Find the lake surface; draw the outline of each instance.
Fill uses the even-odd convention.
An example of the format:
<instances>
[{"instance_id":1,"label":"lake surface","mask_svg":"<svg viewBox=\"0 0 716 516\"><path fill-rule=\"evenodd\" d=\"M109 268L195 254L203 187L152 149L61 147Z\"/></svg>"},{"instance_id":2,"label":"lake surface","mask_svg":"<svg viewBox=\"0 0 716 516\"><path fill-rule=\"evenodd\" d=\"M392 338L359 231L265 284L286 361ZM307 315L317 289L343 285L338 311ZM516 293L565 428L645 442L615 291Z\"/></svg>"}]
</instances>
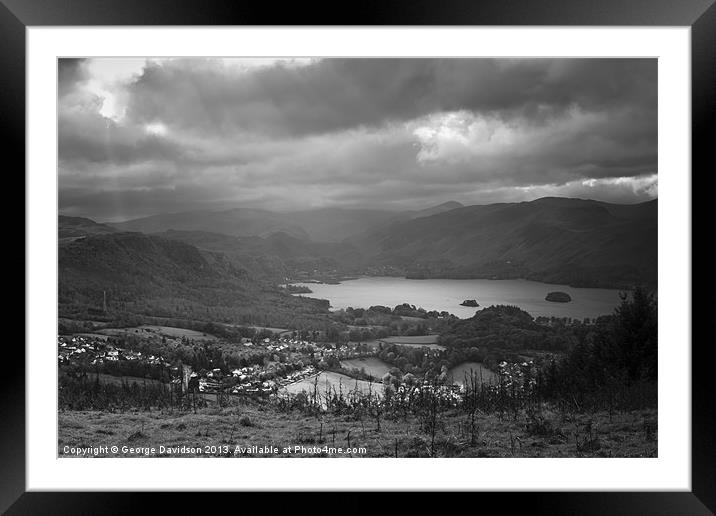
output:
<instances>
[{"instance_id":1,"label":"lake surface","mask_svg":"<svg viewBox=\"0 0 716 516\"><path fill-rule=\"evenodd\" d=\"M447 311L461 318L471 318L476 311L488 306L499 304L516 305L535 317L540 316L570 317L580 319L610 314L620 302L619 290L590 288L579 288L522 280L461 279L457 280L441 279L413 280L400 277L364 277L336 284L296 283L310 288L312 293L299 295L329 300L332 309L365 308L374 305L394 307L405 302L428 310ZM555 303L546 301L545 296L552 291L562 291L568 293L573 300L568 303ZM465 299L475 299L479 304L479 308L459 306Z\"/></svg>"},{"instance_id":2,"label":"lake surface","mask_svg":"<svg viewBox=\"0 0 716 516\"><path fill-rule=\"evenodd\" d=\"M360 357L362 358L357 358L342 360L340 362L341 366L349 370L354 368L359 370L364 369L366 373L370 375L377 380L381 380L384 375L393 367L377 357Z\"/></svg>"},{"instance_id":3,"label":"lake surface","mask_svg":"<svg viewBox=\"0 0 716 516\"><path fill-rule=\"evenodd\" d=\"M464 385L466 380L470 383L473 373L478 384L482 383L487 384L496 384L499 380L498 375L485 367L481 362L466 362L454 367L448 371L448 378L451 383L459 385Z\"/></svg>"},{"instance_id":4,"label":"lake surface","mask_svg":"<svg viewBox=\"0 0 716 516\"><path fill-rule=\"evenodd\" d=\"M341 392L345 395L353 391L359 391L365 394L372 393L380 395L382 392L382 384L374 382L373 383L363 380L358 380L342 374L329 371L323 371L316 376L312 376L286 386L282 389L292 394L297 394L303 392L311 394L317 389L317 394L324 398L327 392Z\"/></svg>"}]
</instances>

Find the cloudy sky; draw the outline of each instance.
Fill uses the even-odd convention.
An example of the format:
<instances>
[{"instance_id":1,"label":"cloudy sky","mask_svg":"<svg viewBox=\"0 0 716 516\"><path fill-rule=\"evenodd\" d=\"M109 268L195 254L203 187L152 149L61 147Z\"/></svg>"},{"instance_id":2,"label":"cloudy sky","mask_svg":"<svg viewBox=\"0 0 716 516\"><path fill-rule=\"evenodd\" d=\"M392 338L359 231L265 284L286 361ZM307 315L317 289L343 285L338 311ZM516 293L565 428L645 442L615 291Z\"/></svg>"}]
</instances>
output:
<instances>
[{"instance_id":1,"label":"cloudy sky","mask_svg":"<svg viewBox=\"0 0 716 516\"><path fill-rule=\"evenodd\" d=\"M632 204L657 197L657 60L604 59L261 59L61 59L58 66L59 124L59 212L103 221L128 219L163 212L240 207L257 207L285 211L331 206L396 209L419 209L451 200L469 204L530 200L546 196L569 196Z\"/></svg>"}]
</instances>

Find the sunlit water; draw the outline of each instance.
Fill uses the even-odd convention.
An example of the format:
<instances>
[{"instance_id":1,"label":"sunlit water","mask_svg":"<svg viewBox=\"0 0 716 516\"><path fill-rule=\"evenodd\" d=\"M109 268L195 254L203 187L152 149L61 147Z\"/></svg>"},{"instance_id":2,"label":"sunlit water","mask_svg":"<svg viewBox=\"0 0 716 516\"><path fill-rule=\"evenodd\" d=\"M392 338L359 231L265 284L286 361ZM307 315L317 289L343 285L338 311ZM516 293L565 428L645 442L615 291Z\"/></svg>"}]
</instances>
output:
<instances>
[{"instance_id":1,"label":"sunlit water","mask_svg":"<svg viewBox=\"0 0 716 516\"><path fill-rule=\"evenodd\" d=\"M462 318L470 318L478 309L497 304L516 305L535 317L542 316L570 317L580 319L610 314L620 302L619 290L591 288L576 288L563 285L548 284L526 280L444 279L412 280L399 277L364 277L335 284L296 283L308 287L314 292L303 296L330 300L332 309L365 308L374 305L395 306L405 302L429 310L446 311ZM546 301L544 296L553 291L567 292L573 300L568 303L557 303ZM465 299L475 299L480 304L478 308L460 306Z\"/></svg>"}]
</instances>

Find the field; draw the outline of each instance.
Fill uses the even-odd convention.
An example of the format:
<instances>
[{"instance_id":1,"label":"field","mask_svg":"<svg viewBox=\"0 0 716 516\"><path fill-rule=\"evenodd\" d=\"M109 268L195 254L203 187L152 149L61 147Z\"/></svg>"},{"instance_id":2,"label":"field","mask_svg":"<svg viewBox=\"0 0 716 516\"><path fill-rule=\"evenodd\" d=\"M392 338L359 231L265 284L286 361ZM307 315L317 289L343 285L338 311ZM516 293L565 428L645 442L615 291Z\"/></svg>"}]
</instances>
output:
<instances>
[{"instance_id":1,"label":"field","mask_svg":"<svg viewBox=\"0 0 716 516\"><path fill-rule=\"evenodd\" d=\"M74 335L89 338L100 339L98 340L106 341L109 337L109 335L102 334L96 333L76 333L72 335Z\"/></svg>"},{"instance_id":2,"label":"field","mask_svg":"<svg viewBox=\"0 0 716 516\"><path fill-rule=\"evenodd\" d=\"M275 334L281 334L290 333L291 330L284 328L269 327L259 326L247 326L257 331L267 330ZM234 325L237 326L239 325Z\"/></svg>"},{"instance_id":3,"label":"field","mask_svg":"<svg viewBox=\"0 0 716 516\"><path fill-rule=\"evenodd\" d=\"M108 384L119 385L123 383L130 384L137 384L141 386L145 384L148 385L162 385L161 381L154 379L129 376L117 376L101 373L98 374L94 373L88 375L88 381L94 381L98 376L100 383Z\"/></svg>"},{"instance_id":4,"label":"field","mask_svg":"<svg viewBox=\"0 0 716 516\"><path fill-rule=\"evenodd\" d=\"M392 367L380 359L375 357L368 357L364 358L358 358L343 360L340 363L342 367L349 370L354 368L359 370L364 369L366 373L377 379L382 378L390 369Z\"/></svg>"},{"instance_id":5,"label":"field","mask_svg":"<svg viewBox=\"0 0 716 516\"><path fill-rule=\"evenodd\" d=\"M448 375L452 382L452 383L461 385L465 383L465 375L469 378L472 371L475 374L479 383L495 383L498 378L497 374L483 366L483 364L476 362L465 362L449 370Z\"/></svg>"},{"instance_id":6,"label":"field","mask_svg":"<svg viewBox=\"0 0 716 516\"><path fill-rule=\"evenodd\" d=\"M180 339L183 337L197 341L214 341L218 339L214 336L206 333L188 329L174 327L150 325L142 325L142 326L126 328L109 328L98 330L97 334L114 336L133 335L141 335L144 337L165 337L175 339Z\"/></svg>"},{"instance_id":7,"label":"field","mask_svg":"<svg viewBox=\"0 0 716 516\"><path fill-rule=\"evenodd\" d=\"M447 348L436 343L439 335L426 335L424 336L398 336L388 337L380 340L386 343L408 346L417 346L421 347L423 346L428 347L431 349L439 349L443 350Z\"/></svg>"},{"instance_id":8,"label":"field","mask_svg":"<svg viewBox=\"0 0 716 516\"><path fill-rule=\"evenodd\" d=\"M180 339L183 337L197 341L214 341L218 339L215 336L210 334L184 328L176 328L172 326L158 326L147 324L140 326L134 326L127 328L104 328L93 333L83 333L82 335L89 337L103 338L108 336L113 337L120 337L132 335L159 339L163 337L170 339Z\"/></svg>"},{"instance_id":9,"label":"field","mask_svg":"<svg viewBox=\"0 0 716 516\"><path fill-rule=\"evenodd\" d=\"M113 413L84 411L59 413L58 455L71 456L69 447L112 446L141 448L214 445L227 447L219 456L304 456L346 456L327 453L313 454L309 452L283 453L283 447L304 446L365 447L365 453L353 453L351 457L430 457L430 437L421 431L419 423L413 418L380 421L380 428L373 419L358 420L346 415L324 414L320 419L297 412L279 412L260 402L245 401L236 406L200 409L197 414L172 412ZM549 427L529 430L524 417L499 419L496 415L479 416L477 423L479 430L475 443L463 430L466 416L459 413L445 413L433 453L437 457L657 457L656 409L645 409L626 413L615 413L611 419L607 413L562 415L545 411ZM243 447L276 445L280 452L268 454L256 449L246 453L236 449L237 444ZM98 455L108 457L144 456L144 453L113 454L107 450ZM167 453L166 456L217 456L213 453ZM156 450L151 456L160 456Z\"/></svg>"},{"instance_id":10,"label":"field","mask_svg":"<svg viewBox=\"0 0 716 516\"><path fill-rule=\"evenodd\" d=\"M286 386L285 390L293 394L299 393L303 391L309 392L313 392L315 384L319 394L323 394L328 389L338 391L342 389L344 393L357 390L364 393L371 391L378 394L382 391L381 384L371 383L367 381L354 379L345 375L328 371L324 371L317 375L318 381L316 385L316 376L309 377Z\"/></svg>"}]
</instances>

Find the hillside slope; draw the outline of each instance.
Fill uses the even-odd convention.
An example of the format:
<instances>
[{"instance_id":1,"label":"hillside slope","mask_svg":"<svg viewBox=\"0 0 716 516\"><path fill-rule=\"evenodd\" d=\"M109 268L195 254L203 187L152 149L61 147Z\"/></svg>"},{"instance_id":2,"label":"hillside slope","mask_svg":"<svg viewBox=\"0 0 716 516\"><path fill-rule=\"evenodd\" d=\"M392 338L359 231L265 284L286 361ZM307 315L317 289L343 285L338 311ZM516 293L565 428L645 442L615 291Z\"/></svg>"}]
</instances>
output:
<instances>
[{"instance_id":1,"label":"hillside slope","mask_svg":"<svg viewBox=\"0 0 716 516\"><path fill-rule=\"evenodd\" d=\"M409 213L409 218L414 219L423 217L427 217L438 214L464 207L464 205L458 202L454 201L449 201L433 207L422 210L419 210Z\"/></svg>"},{"instance_id":2,"label":"hillside slope","mask_svg":"<svg viewBox=\"0 0 716 516\"><path fill-rule=\"evenodd\" d=\"M84 237L59 246L59 308L61 316L73 317L93 315L106 316L121 313L129 313L165 317L179 317L211 321L285 324L303 317L327 312L327 303L316 300L294 297L284 293L268 282L255 278L245 269L238 267L222 253L206 252L179 241L138 233L117 233ZM103 311L105 292L107 297L107 312Z\"/></svg>"},{"instance_id":3,"label":"hillside slope","mask_svg":"<svg viewBox=\"0 0 716 516\"><path fill-rule=\"evenodd\" d=\"M410 277L450 277L523 278L582 286L625 286L637 282L657 284L657 200L635 205L617 205L588 200L560 198L544 198L529 202L463 207L435 215L396 223L349 240L374 262L403 268Z\"/></svg>"},{"instance_id":4,"label":"hillside slope","mask_svg":"<svg viewBox=\"0 0 716 516\"><path fill-rule=\"evenodd\" d=\"M118 230L105 224L98 223L88 218L58 215L58 236L60 240L71 239L89 235L114 233Z\"/></svg>"},{"instance_id":5,"label":"hillside slope","mask_svg":"<svg viewBox=\"0 0 716 516\"><path fill-rule=\"evenodd\" d=\"M257 276L267 278L279 283L284 281L286 277L294 277L300 272L318 270L322 271L344 269L355 267L360 263L361 255L352 245L345 243L315 242L303 240L281 232L265 237L234 237L217 233L198 231L181 231L169 230L155 235L165 238L181 241L205 250L223 253L236 264L248 270Z\"/></svg>"}]
</instances>

